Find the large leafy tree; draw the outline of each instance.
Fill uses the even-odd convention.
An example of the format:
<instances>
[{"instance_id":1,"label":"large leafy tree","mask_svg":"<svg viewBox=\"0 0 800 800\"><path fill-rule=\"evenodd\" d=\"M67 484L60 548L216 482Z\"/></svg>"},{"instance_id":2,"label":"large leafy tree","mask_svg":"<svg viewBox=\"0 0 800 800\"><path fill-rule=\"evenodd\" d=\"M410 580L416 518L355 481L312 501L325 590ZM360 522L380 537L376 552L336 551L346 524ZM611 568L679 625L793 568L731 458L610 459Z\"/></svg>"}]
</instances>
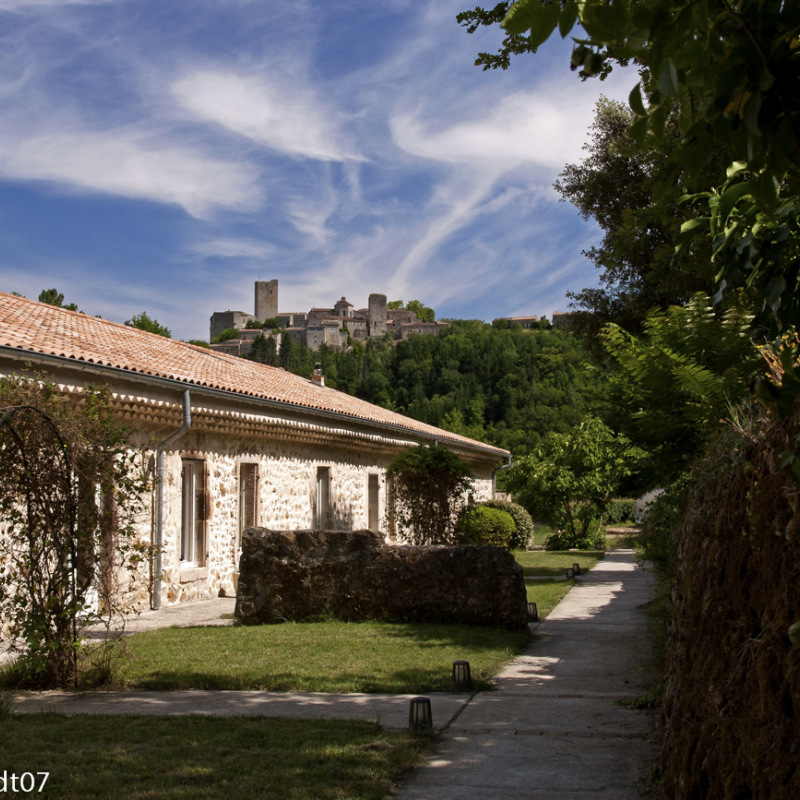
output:
<instances>
[{"instance_id":1,"label":"large leafy tree","mask_svg":"<svg viewBox=\"0 0 800 800\"><path fill-rule=\"evenodd\" d=\"M591 521L599 518L623 480L635 472L645 455L644 451L634 445L625 436L618 436L599 419L588 417L570 432L562 434L551 433L534 450L530 455L517 460L511 468L507 484L514 494L515 500L525 506L535 519L565 526L568 531L566 547L589 545Z\"/></svg>"}]
</instances>

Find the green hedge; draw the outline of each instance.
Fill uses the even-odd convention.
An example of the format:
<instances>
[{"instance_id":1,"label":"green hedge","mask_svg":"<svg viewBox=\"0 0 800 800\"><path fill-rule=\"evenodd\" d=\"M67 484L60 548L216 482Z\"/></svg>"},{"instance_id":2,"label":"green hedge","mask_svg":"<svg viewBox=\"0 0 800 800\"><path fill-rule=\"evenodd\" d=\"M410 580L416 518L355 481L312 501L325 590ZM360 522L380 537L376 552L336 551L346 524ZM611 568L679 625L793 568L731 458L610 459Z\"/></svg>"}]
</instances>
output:
<instances>
[{"instance_id":1,"label":"green hedge","mask_svg":"<svg viewBox=\"0 0 800 800\"><path fill-rule=\"evenodd\" d=\"M512 541L516 532L516 525L512 516L504 511L482 505L469 507L463 511L457 524L457 535L459 543L501 547L508 549L512 549Z\"/></svg>"},{"instance_id":2,"label":"green hedge","mask_svg":"<svg viewBox=\"0 0 800 800\"><path fill-rule=\"evenodd\" d=\"M626 521L635 521L636 509L636 498L614 498L606 505L607 519L608 524L620 523Z\"/></svg>"},{"instance_id":3,"label":"green hedge","mask_svg":"<svg viewBox=\"0 0 800 800\"><path fill-rule=\"evenodd\" d=\"M519 504L508 500L504 500L496 499L480 504L486 507L500 510L510 514L515 523L515 532L512 538L511 545L512 549L525 549L533 542L534 529L534 525L531 517L527 510Z\"/></svg>"}]
</instances>

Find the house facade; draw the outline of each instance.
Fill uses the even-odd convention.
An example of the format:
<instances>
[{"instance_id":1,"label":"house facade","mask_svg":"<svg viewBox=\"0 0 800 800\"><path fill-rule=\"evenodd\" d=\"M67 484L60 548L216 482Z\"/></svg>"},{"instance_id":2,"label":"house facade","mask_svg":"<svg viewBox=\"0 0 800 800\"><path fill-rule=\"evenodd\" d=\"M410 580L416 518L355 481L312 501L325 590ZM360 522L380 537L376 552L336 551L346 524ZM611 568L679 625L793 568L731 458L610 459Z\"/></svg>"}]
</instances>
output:
<instances>
[{"instance_id":1,"label":"house facade","mask_svg":"<svg viewBox=\"0 0 800 800\"><path fill-rule=\"evenodd\" d=\"M42 373L64 392L79 398L87 385L108 385L118 414L132 430L131 444L139 449L152 477L151 514L140 522L140 536L160 547L160 560L152 565L150 583L140 605L153 607L232 594L242 532L253 525L282 530L320 528L337 530L368 529L384 532L388 541L398 541L402 533L393 529L387 467L398 451L421 443L447 446L469 463L475 475L474 490L480 500L493 496L495 469L509 459L509 452L413 420L324 386L324 380L308 380L285 371L85 315L0 293L0 374Z\"/></svg>"}]
</instances>

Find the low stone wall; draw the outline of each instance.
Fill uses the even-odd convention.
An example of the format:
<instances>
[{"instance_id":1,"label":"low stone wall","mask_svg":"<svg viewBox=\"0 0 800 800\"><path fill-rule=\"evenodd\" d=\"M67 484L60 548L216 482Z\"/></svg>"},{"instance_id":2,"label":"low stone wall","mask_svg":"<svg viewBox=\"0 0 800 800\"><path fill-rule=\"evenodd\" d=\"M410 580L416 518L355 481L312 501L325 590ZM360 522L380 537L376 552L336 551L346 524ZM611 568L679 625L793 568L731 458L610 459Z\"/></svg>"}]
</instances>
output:
<instances>
[{"instance_id":1,"label":"low stone wall","mask_svg":"<svg viewBox=\"0 0 800 800\"><path fill-rule=\"evenodd\" d=\"M374 619L391 621L446 622L520 629L527 624L526 593L522 568L509 553L499 548L471 546L439 547L385 546L382 535L366 531L274 531L251 527L244 534L236 609L236 616L243 624L262 624L313 618L328 615L351 621Z\"/></svg>"}]
</instances>

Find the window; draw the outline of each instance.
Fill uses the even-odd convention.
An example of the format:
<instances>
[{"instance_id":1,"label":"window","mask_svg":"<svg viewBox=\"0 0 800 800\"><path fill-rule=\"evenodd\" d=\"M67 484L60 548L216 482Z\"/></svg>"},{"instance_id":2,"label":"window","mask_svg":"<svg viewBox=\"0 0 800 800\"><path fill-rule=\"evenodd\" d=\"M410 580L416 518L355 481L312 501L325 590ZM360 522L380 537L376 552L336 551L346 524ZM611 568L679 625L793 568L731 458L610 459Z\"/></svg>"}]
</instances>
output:
<instances>
[{"instance_id":1,"label":"window","mask_svg":"<svg viewBox=\"0 0 800 800\"><path fill-rule=\"evenodd\" d=\"M380 531L379 508L379 476L375 474L368 474L368 529L375 532Z\"/></svg>"},{"instance_id":2,"label":"window","mask_svg":"<svg viewBox=\"0 0 800 800\"><path fill-rule=\"evenodd\" d=\"M330 496L330 468L326 467L318 467L317 471L316 492L316 512L315 527L319 530L325 530L332 528L331 519Z\"/></svg>"},{"instance_id":3,"label":"window","mask_svg":"<svg viewBox=\"0 0 800 800\"><path fill-rule=\"evenodd\" d=\"M181 560L184 566L203 566L205 561L205 521L206 517L205 462L197 460L183 459L182 464L182 512L181 535Z\"/></svg>"},{"instance_id":4,"label":"window","mask_svg":"<svg viewBox=\"0 0 800 800\"><path fill-rule=\"evenodd\" d=\"M257 511L258 507L258 464L241 463L239 477L239 523L237 547L237 563L241 547L243 533L248 528L255 527L258 523Z\"/></svg>"}]
</instances>

